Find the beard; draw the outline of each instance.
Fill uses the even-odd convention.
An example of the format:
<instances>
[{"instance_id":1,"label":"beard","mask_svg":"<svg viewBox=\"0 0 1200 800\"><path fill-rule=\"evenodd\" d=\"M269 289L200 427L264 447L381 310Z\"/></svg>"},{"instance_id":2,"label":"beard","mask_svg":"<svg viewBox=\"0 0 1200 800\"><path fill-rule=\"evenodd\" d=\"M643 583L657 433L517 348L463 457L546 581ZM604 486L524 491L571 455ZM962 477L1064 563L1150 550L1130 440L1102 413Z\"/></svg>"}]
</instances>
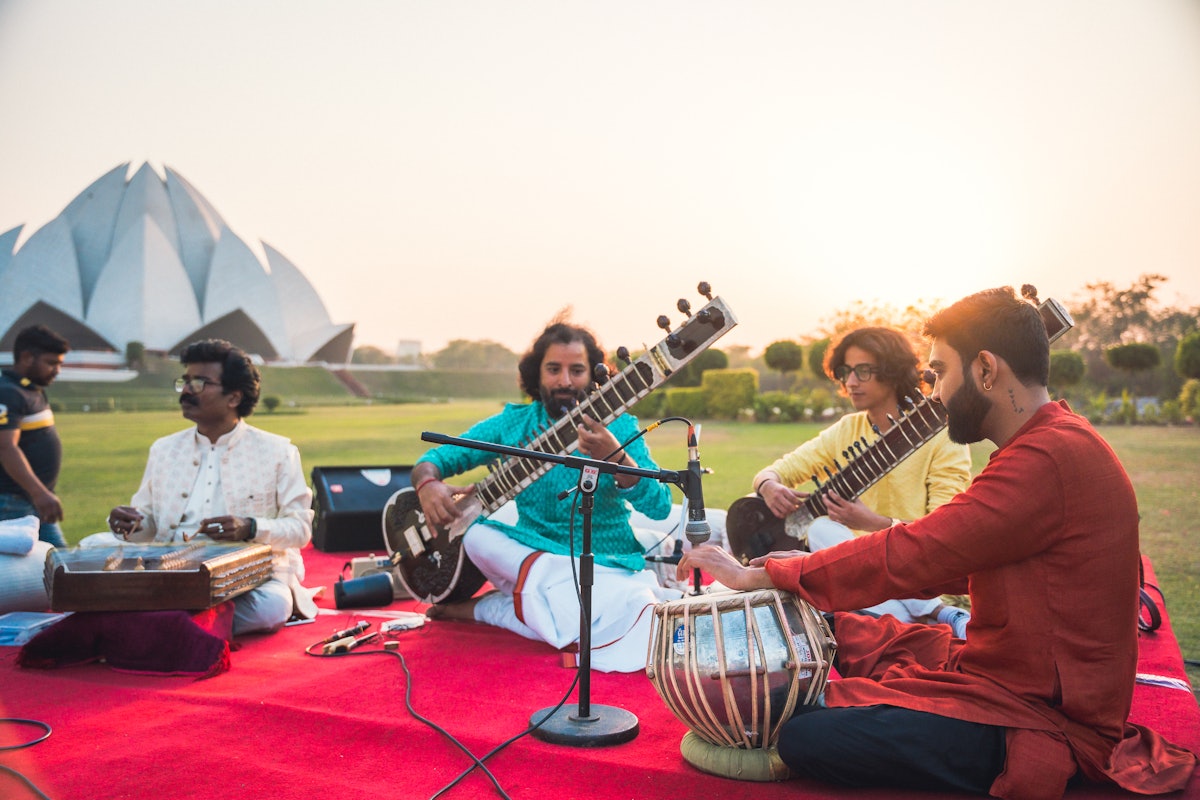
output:
<instances>
[{"instance_id":1,"label":"beard","mask_svg":"<svg viewBox=\"0 0 1200 800\"><path fill-rule=\"evenodd\" d=\"M587 397L585 392L568 389L552 391L543 386L540 390L540 398L550 418L558 419L574 408Z\"/></svg>"},{"instance_id":2,"label":"beard","mask_svg":"<svg viewBox=\"0 0 1200 800\"><path fill-rule=\"evenodd\" d=\"M972 376L967 372L964 376L964 383L945 404L948 416L948 436L954 442L960 444L970 444L980 441L984 438L982 431L983 422L991 408L991 403L975 384Z\"/></svg>"}]
</instances>

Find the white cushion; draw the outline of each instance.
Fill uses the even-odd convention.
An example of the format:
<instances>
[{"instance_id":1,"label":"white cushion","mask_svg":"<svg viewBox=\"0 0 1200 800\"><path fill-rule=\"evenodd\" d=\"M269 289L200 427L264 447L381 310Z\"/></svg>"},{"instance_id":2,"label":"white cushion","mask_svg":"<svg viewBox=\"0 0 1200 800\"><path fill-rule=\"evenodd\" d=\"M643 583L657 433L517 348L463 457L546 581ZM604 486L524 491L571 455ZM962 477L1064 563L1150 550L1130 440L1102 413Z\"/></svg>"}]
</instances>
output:
<instances>
[{"instance_id":1,"label":"white cushion","mask_svg":"<svg viewBox=\"0 0 1200 800\"><path fill-rule=\"evenodd\" d=\"M47 553L52 549L52 544L40 541L35 543L27 555L16 555L0 554L0 613L15 611L34 611L43 612L49 610L49 599L43 581Z\"/></svg>"}]
</instances>

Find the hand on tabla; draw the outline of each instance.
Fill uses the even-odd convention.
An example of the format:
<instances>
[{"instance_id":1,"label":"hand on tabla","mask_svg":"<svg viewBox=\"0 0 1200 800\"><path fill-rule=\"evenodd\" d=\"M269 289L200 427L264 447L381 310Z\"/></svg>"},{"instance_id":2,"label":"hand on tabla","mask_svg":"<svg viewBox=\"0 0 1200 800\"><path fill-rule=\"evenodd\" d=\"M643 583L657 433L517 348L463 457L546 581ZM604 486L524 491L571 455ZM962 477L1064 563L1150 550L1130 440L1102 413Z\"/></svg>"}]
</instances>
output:
<instances>
[{"instance_id":1,"label":"hand on tabla","mask_svg":"<svg viewBox=\"0 0 1200 800\"><path fill-rule=\"evenodd\" d=\"M698 568L728 588L736 590L748 590L762 588L770 588L772 584L769 577L761 567L745 567L728 551L716 546L705 545L694 548L685 554L677 566L676 575L677 580L685 581L690 578L692 570Z\"/></svg>"}]
</instances>

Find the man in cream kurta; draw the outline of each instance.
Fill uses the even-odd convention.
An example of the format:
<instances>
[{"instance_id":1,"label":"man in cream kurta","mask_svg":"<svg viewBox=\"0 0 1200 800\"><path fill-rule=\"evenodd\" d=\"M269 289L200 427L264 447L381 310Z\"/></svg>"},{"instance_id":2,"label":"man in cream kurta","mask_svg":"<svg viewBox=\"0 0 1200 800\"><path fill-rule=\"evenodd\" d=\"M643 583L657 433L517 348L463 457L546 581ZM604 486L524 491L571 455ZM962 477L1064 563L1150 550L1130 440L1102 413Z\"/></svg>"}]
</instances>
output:
<instances>
[{"instance_id":1,"label":"man in cream kurta","mask_svg":"<svg viewBox=\"0 0 1200 800\"><path fill-rule=\"evenodd\" d=\"M116 539L126 541L180 542L194 538L267 544L273 552L273 576L268 582L235 599L234 634L278 630L293 614L310 619L317 613L310 592L300 584L305 572L300 550L311 540L311 492L305 482L298 450L288 439L249 426L242 418L252 413L259 396L260 375L243 351L221 340L208 340L188 346L180 356L186 372L176 383L184 416L196 422L196 426L159 439L151 447L144 477L130 506L117 506L108 516L112 533L87 537L81 545L107 544Z\"/></svg>"}]
</instances>

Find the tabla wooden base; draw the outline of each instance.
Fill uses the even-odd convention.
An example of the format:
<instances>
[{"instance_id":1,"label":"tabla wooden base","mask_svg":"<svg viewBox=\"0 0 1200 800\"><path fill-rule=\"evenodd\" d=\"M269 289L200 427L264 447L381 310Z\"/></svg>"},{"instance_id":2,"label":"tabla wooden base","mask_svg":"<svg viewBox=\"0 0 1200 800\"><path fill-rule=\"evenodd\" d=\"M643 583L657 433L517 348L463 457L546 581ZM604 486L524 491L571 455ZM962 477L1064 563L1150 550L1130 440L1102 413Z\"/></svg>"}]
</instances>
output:
<instances>
[{"instance_id":1,"label":"tabla wooden base","mask_svg":"<svg viewBox=\"0 0 1200 800\"><path fill-rule=\"evenodd\" d=\"M743 748L715 745L689 731L681 740L680 751L686 761L703 772L733 779L762 782L781 781L791 777L790 770L780 757L776 748Z\"/></svg>"}]
</instances>

